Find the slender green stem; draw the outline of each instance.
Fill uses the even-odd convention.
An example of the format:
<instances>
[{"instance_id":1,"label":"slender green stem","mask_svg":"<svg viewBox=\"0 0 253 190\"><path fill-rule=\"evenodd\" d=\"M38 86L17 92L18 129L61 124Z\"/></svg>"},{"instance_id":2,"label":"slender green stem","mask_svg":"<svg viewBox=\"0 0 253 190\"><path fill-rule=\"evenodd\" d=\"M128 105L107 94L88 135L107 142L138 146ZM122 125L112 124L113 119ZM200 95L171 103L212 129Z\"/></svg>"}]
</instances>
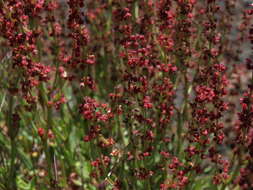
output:
<instances>
[{"instance_id":1,"label":"slender green stem","mask_svg":"<svg viewBox=\"0 0 253 190\"><path fill-rule=\"evenodd\" d=\"M9 109L8 107L7 121L8 131L11 142L11 154L10 169L8 183L9 188L12 188L13 190L17 189L16 184L16 174L15 163L17 151L16 149L15 134L16 130L13 125L12 118L14 102L14 96L11 96L10 94L8 102Z\"/></svg>"}]
</instances>

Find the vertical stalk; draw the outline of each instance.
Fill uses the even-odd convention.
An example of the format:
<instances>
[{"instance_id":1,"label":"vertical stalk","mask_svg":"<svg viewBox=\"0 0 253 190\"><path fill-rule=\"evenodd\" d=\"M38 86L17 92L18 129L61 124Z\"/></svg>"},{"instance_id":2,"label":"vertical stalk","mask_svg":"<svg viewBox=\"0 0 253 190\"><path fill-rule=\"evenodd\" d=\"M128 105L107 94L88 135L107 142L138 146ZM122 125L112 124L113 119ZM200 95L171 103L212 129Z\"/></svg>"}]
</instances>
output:
<instances>
[{"instance_id":1,"label":"vertical stalk","mask_svg":"<svg viewBox=\"0 0 253 190\"><path fill-rule=\"evenodd\" d=\"M182 119L182 115L179 111L178 113L178 117L177 115L178 119L177 126L177 142L176 151L176 155L180 156L178 155L180 155L181 145L181 141L182 143L181 139L182 127L183 124Z\"/></svg>"},{"instance_id":2,"label":"vertical stalk","mask_svg":"<svg viewBox=\"0 0 253 190\"><path fill-rule=\"evenodd\" d=\"M14 123L16 122L13 122L14 100L15 102L14 96L15 95L10 93L12 92L9 92L8 103L8 108L6 120L7 125L8 129L8 135L10 139L11 147L11 151L10 169L8 181L8 187L12 189L12 190L16 190L17 189L16 178L16 163L15 163L17 156L17 150L16 137L18 132L18 128L19 126ZM14 87L15 89L18 83L19 77L11 79L15 81L14 83Z\"/></svg>"},{"instance_id":3,"label":"vertical stalk","mask_svg":"<svg viewBox=\"0 0 253 190\"><path fill-rule=\"evenodd\" d=\"M11 161L10 170L8 182L9 185L7 186L13 190L16 190L17 189L16 178L16 168L15 161L17 154L16 143L14 139L11 139Z\"/></svg>"},{"instance_id":4,"label":"vertical stalk","mask_svg":"<svg viewBox=\"0 0 253 190\"><path fill-rule=\"evenodd\" d=\"M47 138L48 140L48 132L49 130L52 126L53 121L52 118L52 109L48 104L47 106L48 99L47 94L45 88L43 84L41 84L39 90L40 90L41 98L41 103L44 110L45 116L43 117L47 118L45 120L47 121L46 130L45 130L46 132L45 137L42 139L43 143L43 147L45 152L47 164L48 166L49 179L52 186L54 185L51 182L51 181L53 178L53 167L54 167L52 163L53 161L53 157L51 154L50 148L48 145Z\"/></svg>"}]
</instances>

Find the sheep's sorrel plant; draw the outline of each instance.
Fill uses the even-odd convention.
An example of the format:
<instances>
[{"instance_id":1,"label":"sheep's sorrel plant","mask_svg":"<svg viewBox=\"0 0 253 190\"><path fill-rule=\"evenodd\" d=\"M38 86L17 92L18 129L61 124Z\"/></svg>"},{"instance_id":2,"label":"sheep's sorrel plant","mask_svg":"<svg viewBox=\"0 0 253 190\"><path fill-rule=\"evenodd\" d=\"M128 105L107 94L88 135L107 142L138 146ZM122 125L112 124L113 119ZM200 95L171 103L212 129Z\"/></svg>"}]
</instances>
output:
<instances>
[{"instance_id":1,"label":"sheep's sorrel plant","mask_svg":"<svg viewBox=\"0 0 253 190\"><path fill-rule=\"evenodd\" d=\"M165 190L253 190L253 61L252 57L253 33L253 2L244 0L0 0L0 190Z\"/></svg>"}]
</instances>

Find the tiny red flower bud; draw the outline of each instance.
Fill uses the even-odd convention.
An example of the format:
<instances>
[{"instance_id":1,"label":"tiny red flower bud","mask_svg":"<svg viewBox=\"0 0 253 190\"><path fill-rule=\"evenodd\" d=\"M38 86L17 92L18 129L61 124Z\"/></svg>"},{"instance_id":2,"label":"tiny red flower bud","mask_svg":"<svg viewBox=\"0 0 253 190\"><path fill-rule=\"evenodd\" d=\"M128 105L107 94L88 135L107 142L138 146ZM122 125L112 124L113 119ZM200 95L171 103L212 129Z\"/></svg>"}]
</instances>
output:
<instances>
[{"instance_id":1,"label":"tiny red flower bud","mask_svg":"<svg viewBox=\"0 0 253 190\"><path fill-rule=\"evenodd\" d=\"M45 132L44 128L38 128L38 135L41 137L43 137L45 133Z\"/></svg>"}]
</instances>

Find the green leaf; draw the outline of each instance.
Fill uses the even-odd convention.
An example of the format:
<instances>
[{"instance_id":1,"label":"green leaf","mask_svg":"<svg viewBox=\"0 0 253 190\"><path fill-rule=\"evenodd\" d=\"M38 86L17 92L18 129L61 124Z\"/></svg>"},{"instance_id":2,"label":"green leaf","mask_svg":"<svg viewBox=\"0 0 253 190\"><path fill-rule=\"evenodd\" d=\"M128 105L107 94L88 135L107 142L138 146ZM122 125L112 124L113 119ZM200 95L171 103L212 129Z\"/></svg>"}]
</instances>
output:
<instances>
[{"instance_id":1,"label":"green leaf","mask_svg":"<svg viewBox=\"0 0 253 190\"><path fill-rule=\"evenodd\" d=\"M18 156L21 161L27 168L27 169L31 170L33 167L33 165L29 157L20 149L18 149Z\"/></svg>"}]
</instances>

